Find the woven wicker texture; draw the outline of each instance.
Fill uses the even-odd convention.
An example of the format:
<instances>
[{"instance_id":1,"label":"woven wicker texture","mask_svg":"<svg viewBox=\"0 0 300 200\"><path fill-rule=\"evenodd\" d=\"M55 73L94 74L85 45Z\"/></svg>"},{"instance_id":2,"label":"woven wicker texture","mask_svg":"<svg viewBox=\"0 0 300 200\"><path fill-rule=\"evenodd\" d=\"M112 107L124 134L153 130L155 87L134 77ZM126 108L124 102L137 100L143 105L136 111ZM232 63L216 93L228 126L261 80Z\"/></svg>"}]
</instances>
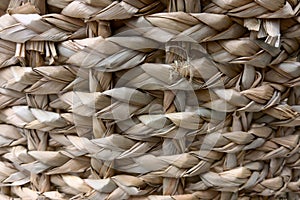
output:
<instances>
[{"instance_id":1,"label":"woven wicker texture","mask_svg":"<svg viewBox=\"0 0 300 200\"><path fill-rule=\"evenodd\" d=\"M77 200L85 199L96 200L183 200L212 199L216 200L287 199L300 199L300 74L299 50L300 42L300 2L296 0L74 0L0 0L0 199Z\"/></svg>"}]
</instances>

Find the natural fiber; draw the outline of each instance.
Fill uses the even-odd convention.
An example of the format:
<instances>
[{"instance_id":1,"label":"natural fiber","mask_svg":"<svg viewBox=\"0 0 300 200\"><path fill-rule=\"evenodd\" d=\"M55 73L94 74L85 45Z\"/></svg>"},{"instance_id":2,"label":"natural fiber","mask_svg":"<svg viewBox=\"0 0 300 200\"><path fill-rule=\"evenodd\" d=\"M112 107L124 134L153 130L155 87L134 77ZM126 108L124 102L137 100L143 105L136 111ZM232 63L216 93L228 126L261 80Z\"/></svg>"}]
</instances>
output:
<instances>
[{"instance_id":1,"label":"natural fiber","mask_svg":"<svg viewBox=\"0 0 300 200\"><path fill-rule=\"evenodd\" d=\"M260 199L300 199L300 65L299 58L300 34L299 1L293 0L133 0L1 0L0 6L0 199L39 199L62 200L66 199L117 200L191 200L202 199L241 200Z\"/></svg>"}]
</instances>

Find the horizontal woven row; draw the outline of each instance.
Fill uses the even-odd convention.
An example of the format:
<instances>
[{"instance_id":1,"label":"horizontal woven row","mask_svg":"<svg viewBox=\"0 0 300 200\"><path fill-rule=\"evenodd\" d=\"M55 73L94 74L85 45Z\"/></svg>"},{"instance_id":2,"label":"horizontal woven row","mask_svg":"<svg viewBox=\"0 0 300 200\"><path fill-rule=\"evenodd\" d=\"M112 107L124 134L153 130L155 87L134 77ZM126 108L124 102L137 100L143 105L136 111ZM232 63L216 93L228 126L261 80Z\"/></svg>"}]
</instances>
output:
<instances>
[{"instance_id":1,"label":"horizontal woven row","mask_svg":"<svg viewBox=\"0 0 300 200\"><path fill-rule=\"evenodd\" d=\"M51 200L81 199L102 200L150 200L243 199L300 199L300 194L300 87L300 67L299 56L300 34L300 2L294 0L69 0L1 0L0 6L0 199Z\"/></svg>"}]
</instances>

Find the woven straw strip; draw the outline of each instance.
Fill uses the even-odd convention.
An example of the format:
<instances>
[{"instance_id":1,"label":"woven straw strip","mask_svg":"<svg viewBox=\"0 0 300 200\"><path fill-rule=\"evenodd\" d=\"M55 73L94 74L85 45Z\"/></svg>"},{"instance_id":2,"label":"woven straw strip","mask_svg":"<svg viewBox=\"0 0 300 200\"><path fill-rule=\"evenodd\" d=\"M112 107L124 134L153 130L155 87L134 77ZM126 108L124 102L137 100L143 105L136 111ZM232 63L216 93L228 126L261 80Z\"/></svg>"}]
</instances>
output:
<instances>
[{"instance_id":1,"label":"woven straw strip","mask_svg":"<svg viewBox=\"0 0 300 200\"><path fill-rule=\"evenodd\" d=\"M213 13L226 13L227 15L244 18L252 18L250 17L259 18L289 18L293 17L298 10L298 2L294 1L289 1L279 0L275 2L271 0L260 0L256 1L250 0L241 1L235 0L232 1L228 0L223 1L221 0L213 0L207 4L203 9L204 12Z\"/></svg>"}]
</instances>

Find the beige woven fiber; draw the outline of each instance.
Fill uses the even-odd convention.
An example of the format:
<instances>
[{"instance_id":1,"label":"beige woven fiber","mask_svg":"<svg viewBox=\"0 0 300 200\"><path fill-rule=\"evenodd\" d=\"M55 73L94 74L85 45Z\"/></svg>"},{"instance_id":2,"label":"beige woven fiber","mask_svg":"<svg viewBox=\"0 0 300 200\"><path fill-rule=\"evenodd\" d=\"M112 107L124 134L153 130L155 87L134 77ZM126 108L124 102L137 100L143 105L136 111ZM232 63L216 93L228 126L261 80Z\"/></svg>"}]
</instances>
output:
<instances>
[{"instance_id":1,"label":"beige woven fiber","mask_svg":"<svg viewBox=\"0 0 300 200\"><path fill-rule=\"evenodd\" d=\"M0 0L0 200L196 200L200 199L227 200L263 200L268 199L295 200L300 199L300 127L300 1L293 0L44 0Z\"/></svg>"}]
</instances>

